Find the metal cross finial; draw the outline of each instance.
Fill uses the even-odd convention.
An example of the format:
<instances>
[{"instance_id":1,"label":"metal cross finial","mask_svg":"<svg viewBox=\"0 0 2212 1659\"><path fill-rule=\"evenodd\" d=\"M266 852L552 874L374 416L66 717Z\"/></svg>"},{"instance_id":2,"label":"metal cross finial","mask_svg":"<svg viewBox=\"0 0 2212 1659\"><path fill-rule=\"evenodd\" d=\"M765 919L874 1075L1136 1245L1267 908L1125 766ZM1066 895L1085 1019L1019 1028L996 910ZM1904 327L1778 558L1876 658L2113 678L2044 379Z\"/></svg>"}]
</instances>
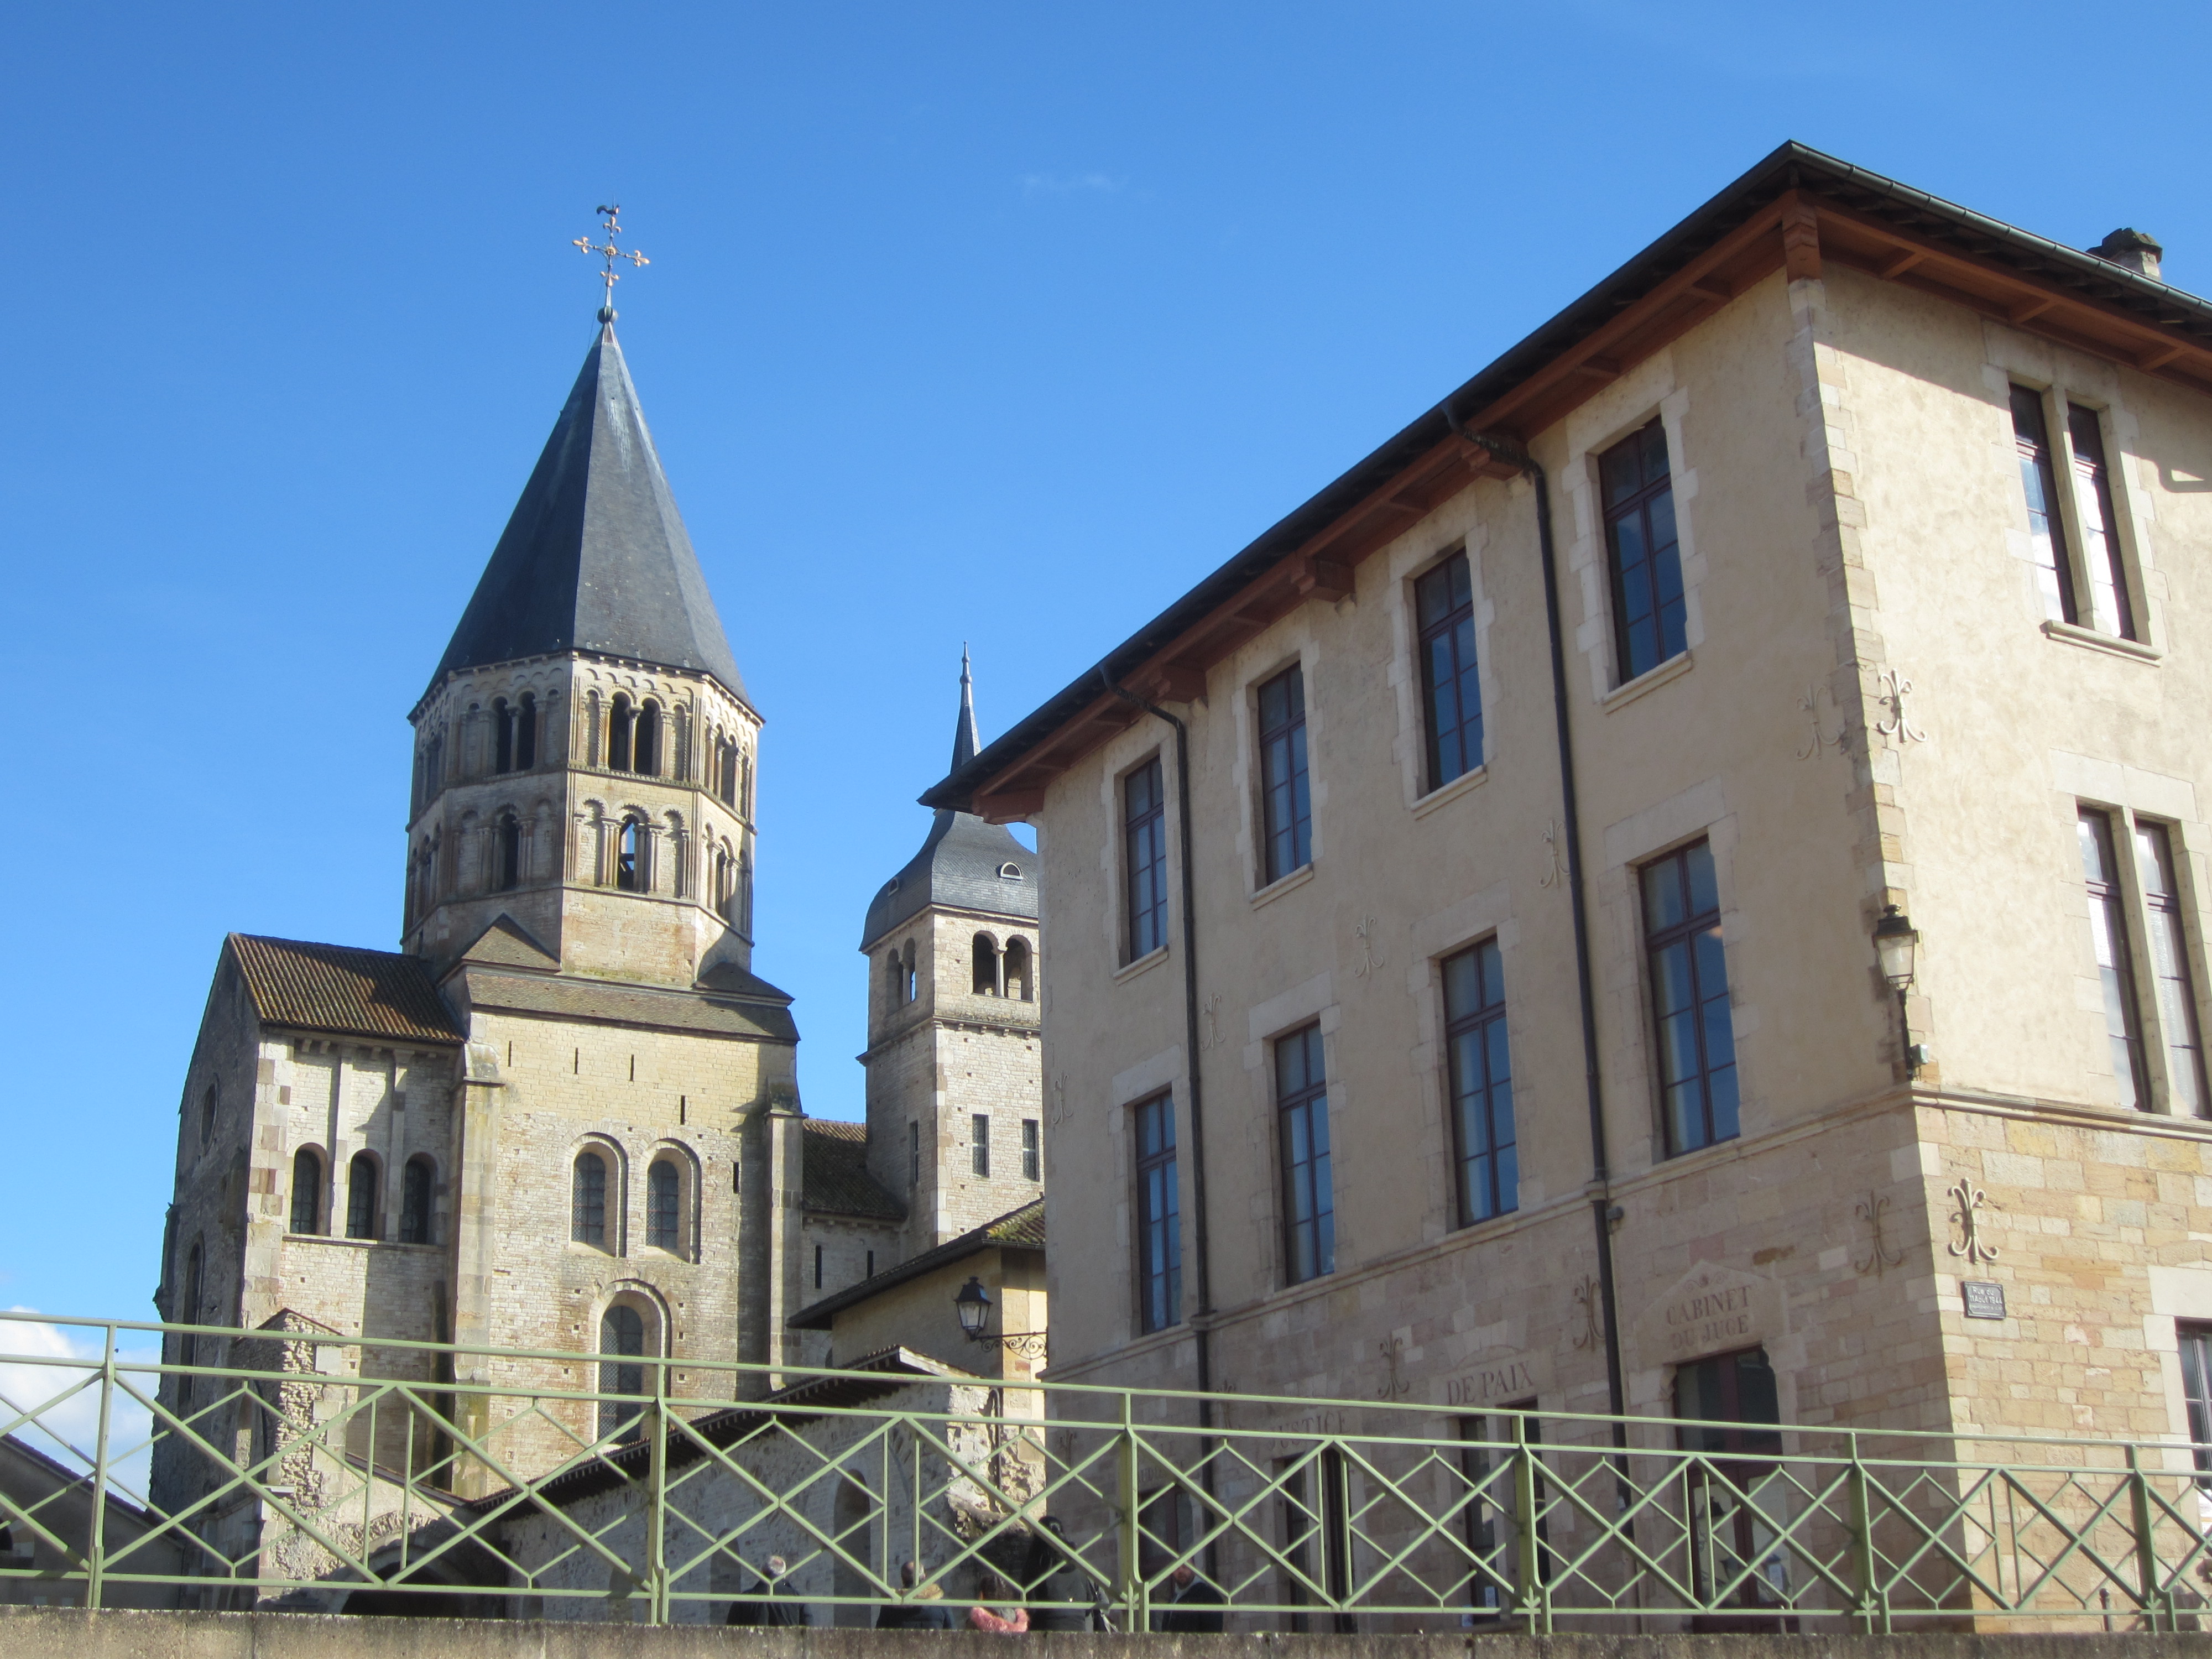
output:
<instances>
[{"instance_id":1,"label":"metal cross finial","mask_svg":"<svg viewBox=\"0 0 2212 1659\"><path fill-rule=\"evenodd\" d=\"M589 254L604 257L603 277L606 295L599 318L603 323L614 321L615 313L612 305L613 285L621 278L614 268L617 259L627 259L638 268L651 263L642 252L634 250L624 253L614 241L622 231L617 220L619 204L598 206L594 211L604 217L605 245L596 244L588 237L574 239L571 244Z\"/></svg>"}]
</instances>

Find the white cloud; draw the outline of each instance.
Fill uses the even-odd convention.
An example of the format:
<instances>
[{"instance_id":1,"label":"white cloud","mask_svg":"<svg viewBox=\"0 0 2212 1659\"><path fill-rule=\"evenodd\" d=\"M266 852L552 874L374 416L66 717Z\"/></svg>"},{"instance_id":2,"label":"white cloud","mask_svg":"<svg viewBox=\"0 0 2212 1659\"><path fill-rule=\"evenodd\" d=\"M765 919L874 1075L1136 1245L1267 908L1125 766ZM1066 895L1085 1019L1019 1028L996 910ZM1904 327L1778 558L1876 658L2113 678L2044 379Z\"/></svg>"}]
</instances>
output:
<instances>
[{"instance_id":1,"label":"white cloud","mask_svg":"<svg viewBox=\"0 0 2212 1659\"><path fill-rule=\"evenodd\" d=\"M1127 190L1128 181L1098 171L1074 174L1026 173L1018 181L1025 197L1066 196L1082 194L1119 194Z\"/></svg>"},{"instance_id":2,"label":"white cloud","mask_svg":"<svg viewBox=\"0 0 2212 1659\"><path fill-rule=\"evenodd\" d=\"M37 1310L16 1306L0 1322L0 1427L74 1471L89 1471L96 1453L101 1391L97 1367L106 1340L99 1327L59 1326L35 1317ZM148 1475L150 1415L118 1385L109 1407L110 1480L118 1496L143 1504ZM158 1361L160 1347L118 1347L118 1358L137 1364ZM149 1373L132 1374L131 1386L150 1395L157 1379ZM89 1366L51 1362L89 1359ZM32 1420L17 1425L15 1419L27 1412Z\"/></svg>"}]
</instances>

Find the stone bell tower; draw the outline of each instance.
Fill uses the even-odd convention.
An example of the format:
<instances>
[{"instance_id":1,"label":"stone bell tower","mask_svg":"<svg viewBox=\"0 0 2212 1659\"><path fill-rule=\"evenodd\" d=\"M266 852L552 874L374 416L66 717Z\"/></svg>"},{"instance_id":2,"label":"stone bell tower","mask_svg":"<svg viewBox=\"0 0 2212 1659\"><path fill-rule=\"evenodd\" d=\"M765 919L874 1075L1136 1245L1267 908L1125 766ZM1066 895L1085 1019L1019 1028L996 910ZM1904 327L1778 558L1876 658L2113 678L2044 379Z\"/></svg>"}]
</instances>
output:
<instances>
[{"instance_id":1,"label":"stone bell tower","mask_svg":"<svg viewBox=\"0 0 2212 1659\"><path fill-rule=\"evenodd\" d=\"M907 1202L903 1255L913 1256L1037 1199L1042 1194L1042 1079L1038 996L1039 860L1006 829L967 814L939 810L921 851L876 894L866 916L860 948L870 959L868 1048L866 1054L868 1169L878 1184ZM952 763L955 770L978 750L969 665L964 651Z\"/></svg>"},{"instance_id":2,"label":"stone bell tower","mask_svg":"<svg viewBox=\"0 0 2212 1659\"><path fill-rule=\"evenodd\" d=\"M720 965L750 966L756 741L759 727L642 415L611 322L601 331L424 695L409 717L416 730L402 948L443 967L503 914L570 973L690 988Z\"/></svg>"}]
</instances>

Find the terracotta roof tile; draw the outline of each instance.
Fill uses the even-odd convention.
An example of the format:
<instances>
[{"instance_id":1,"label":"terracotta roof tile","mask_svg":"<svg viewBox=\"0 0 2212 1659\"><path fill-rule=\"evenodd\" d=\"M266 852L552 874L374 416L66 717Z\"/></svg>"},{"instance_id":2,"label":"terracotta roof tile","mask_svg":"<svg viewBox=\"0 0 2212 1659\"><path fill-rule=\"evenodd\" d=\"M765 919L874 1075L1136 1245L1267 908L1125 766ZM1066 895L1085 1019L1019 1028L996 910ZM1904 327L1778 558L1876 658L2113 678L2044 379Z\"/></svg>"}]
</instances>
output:
<instances>
[{"instance_id":1,"label":"terracotta roof tile","mask_svg":"<svg viewBox=\"0 0 2212 1659\"><path fill-rule=\"evenodd\" d=\"M228 940L263 1024L358 1036L453 1044L465 1036L441 997L425 959L408 955L317 943L232 934Z\"/></svg>"}]
</instances>

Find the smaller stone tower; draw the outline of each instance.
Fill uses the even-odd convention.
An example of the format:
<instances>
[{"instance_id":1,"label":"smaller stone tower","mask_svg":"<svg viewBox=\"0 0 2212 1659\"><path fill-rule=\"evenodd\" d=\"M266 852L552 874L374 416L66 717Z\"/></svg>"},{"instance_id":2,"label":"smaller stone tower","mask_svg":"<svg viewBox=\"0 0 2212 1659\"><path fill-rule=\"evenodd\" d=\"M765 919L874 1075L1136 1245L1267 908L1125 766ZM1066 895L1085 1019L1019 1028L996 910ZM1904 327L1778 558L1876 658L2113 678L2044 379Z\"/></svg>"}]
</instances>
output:
<instances>
[{"instance_id":1,"label":"smaller stone tower","mask_svg":"<svg viewBox=\"0 0 2212 1659\"><path fill-rule=\"evenodd\" d=\"M1042 1121L1038 988L1039 860L1006 829L968 814L939 810L920 852L876 894L867 914L860 949L870 958L866 1102L869 1173L908 1205L902 1257L913 1257L1042 1195ZM952 767L963 765L978 750L969 659L963 651Z\"/></svg>"}]
</instances>

